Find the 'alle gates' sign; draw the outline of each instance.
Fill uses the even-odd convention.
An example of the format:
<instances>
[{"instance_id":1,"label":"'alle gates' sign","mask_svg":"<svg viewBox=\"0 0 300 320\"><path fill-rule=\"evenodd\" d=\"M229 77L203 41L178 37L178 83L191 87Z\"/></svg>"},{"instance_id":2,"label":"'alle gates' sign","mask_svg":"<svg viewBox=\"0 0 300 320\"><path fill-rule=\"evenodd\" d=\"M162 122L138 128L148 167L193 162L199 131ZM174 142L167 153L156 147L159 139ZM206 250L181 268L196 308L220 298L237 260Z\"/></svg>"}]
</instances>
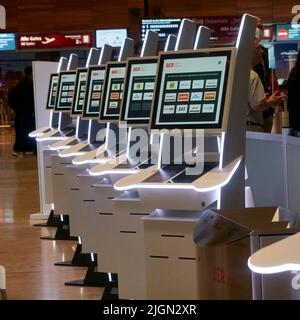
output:
<instances>
[{"instance_id":1,"label":"'alle gates' sign","mask_svg":"<svg viewBox=\"0 0 300 320\"><path fill-rule=\"evenodd\" d=\"M90 47L94 45L94 38L92 32L79 32L75 33L49 33L29 34L31 33L25 34L18 34L18 38L17 40L19 49L38 49L55 48L78 47Z\"/></svg>"}]
</instances>

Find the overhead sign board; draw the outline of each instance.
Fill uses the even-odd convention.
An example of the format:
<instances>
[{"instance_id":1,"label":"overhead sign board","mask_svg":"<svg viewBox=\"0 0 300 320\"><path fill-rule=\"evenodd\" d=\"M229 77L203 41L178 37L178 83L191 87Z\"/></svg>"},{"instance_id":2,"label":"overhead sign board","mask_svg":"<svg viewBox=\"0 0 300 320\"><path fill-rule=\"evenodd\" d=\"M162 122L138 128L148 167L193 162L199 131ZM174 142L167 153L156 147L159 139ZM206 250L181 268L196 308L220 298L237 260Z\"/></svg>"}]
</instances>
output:
<instances>
[{"instance_id":1,"label":"overhead sign board","mask_svg":"<svg viewBox=\"0 0 300 320\"><path fill-rule=\"evenodd\" d=\"M113 47L121 47L125 38L127 37L127 29L103 29L99 30L96 30L96 46L97 48L101 48L106 44L110 45Z\"/></svg>"},{"instance_id":2,"label":"overhead sign board","mask_svg":"<svg viewBox=\"0 0 300 320\"><path fill-rule=\"evenodd\" d=\"M300 27L298 28L294 28L289 24L279 24L277 25L276 26L276 41L299 41L300 39Z\"/></svg>"},{"instance_id":3,"label":"overhead sign board","mask_svg":"<svg viewBox=\"0 0 300 320\"><path fill-rule=\"evenodd\" d=\"M0 33L0 51L12 51L16 50L16 38L14 33Z\"/></svg>"},{"instance_id":4,"label":"overhead sign board","mask_svg":"<svg viewBox=\"0 0 300 320\"><path fill-rule=\"evenodd\" d=\"M177 35L178 33L181 21L181 18L163 18L159 19L142 19L141 22L141 36L142 40L144 40L147 30L154 31L152 32L157 32L160 40L166 40L169 34L172 34Z\"/></svg>"},{"instance_id":5,"label":"overhead sign board","mask_svg":"<svg viewBox=\"0 0 300 320\"><path fill-rule=\"evenodd\" d=\"M72 47L90 47L94 45L94 40L92 32L80 32L76 33L54 33L32 34L18 34L18 45L19 49L42 49Z\"/></svg>"},{"instance_id":6,"label":"overhead sign board","mask_svg":"<svg viewBox=\"0 0 300 320\"><path fill-rule=\"evenodd\" d=\"M212 33L211 40L222 42L232 42L236 41L238 34L242 17L243 16L216 16L212 17L187 17L194 21L198 26L202 25L210 28ZM148 29L157 32L161 40L162 39L166 39L169 34L177 35L178 33L181 21L181 18L166 18L162 19L141 19L141 36L143 40Z\"/></svg>"},{"instance_id":7,"label":"overhead sign board","mask_svg":"<svg viewBox=\"0 0 300 320\"><path fill-rule=\"evenodd\" d=\"M238 34L242 17L243 16L217 16L213 17L196 17L190 18L194 21L199 25L207 26L212 32L211 40L218 41L227 42L231 42L236 41Z\"/></svg>"}]
</instances>

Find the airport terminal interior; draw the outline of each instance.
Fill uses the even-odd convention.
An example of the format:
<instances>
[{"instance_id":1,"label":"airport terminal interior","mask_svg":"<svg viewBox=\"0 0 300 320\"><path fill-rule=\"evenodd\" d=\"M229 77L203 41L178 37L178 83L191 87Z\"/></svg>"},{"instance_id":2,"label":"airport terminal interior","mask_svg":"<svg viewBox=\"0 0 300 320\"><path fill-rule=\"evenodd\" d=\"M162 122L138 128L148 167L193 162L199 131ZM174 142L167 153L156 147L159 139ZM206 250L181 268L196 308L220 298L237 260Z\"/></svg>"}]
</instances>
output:
<instances>
[{"instance_id":1,"label":"airport terminal interior","mask_svg":"<svg viewBox=\"0 0 300 320\"><path fill-rule=\"evenodd\" d=\"M0 300L300 300L300 294L300 98L300 6L289 0L260 2L235 0L213 1L200 0L178 1L165 0L121 1L67 1L3 0L0 5Z\"/></svg>"}]
</instances>

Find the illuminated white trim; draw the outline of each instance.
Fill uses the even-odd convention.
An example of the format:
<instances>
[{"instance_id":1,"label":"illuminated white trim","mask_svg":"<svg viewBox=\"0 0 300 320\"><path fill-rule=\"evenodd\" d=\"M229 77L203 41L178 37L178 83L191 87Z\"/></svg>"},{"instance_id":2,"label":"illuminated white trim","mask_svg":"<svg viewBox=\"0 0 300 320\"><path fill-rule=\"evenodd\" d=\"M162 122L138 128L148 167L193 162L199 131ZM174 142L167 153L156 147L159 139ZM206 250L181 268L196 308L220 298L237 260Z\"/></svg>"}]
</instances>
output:
<instances>
[{"instance_id":1,"label":"illuminated white trim","mask_svg":"<svg viewBox=\"0 0 300 320\"><path fill-rule=\"evenodd\" d=\"M88 143L90 143L91 133L92 120L90 118L88 128L88 139L87 137Z\"/></svg>"},{"instance_id":2,"label":"illuminated white trim","mask_svg":"<svg viewBox=\"0 0 300 320\"><path fill-rule=\"evenodd\" d=\"M154 135L152 132L150 135L150 145L154 144L153 143Z\"/></svg>"},{"instance_id":3,"label":"illuminated white trim","mask_svg":"<svg viewBox=\"0 0 300 320\"><path fill-rule=\"evenodd\" d=\"M273 274L282 272L295 270L298 271L300 270L300 264L292 263L288 263L276 266L268 267L258 267L251 264L251 256L248 260L248 265L249 269L256 273L263 274Z\"/></svg>"},{"instance_id":4,"label":"illuminated white trim","mask_svg":"<svg viewBox=\"0 0 300 320\"><path fill-rule=\"evenodd\" d=\"M67 67L67 71L70 71L71 70L71 66L72 62L74 56L77 56L75 54L71 54L68 61Z\"/></svg>"},{"instance_id":5,"label":"illuminated white trim","mask_svg":"<svg viewBox=\"0 0 300 320\"><path fill-rule=\"evenodd\" d=\"M49 127L52 128L52 124L53 114L53 110L50 111L49 122Z\"/></svg>"},{"instance_id":6,"label":"illuminated white trim","mask_svg":"<svg viewBox=\"0 0 300 320\"><path fill-rule=\"evenodd\" d=\"M76 123L76 128L75 137L78 138L79 130L80 116L77 116Z\"/></svg>"},{"instance_id":7,"label":"illuminated white trim","mask_svg":"<svg viewBox=\"0 0 300 320\"><path fill-rule=\"evenodd\" d=\"M183 184L167 183L164 182L160 183L141 183L135 184L128 186L122 187L118 187L114 185L115 190L122 191L124 191L132 189L190 189L188 190L194 189L193 185L191 184Z\"/></svg>"},{"instance_id":8,"label":"illuminated white trim","mask_svg":"<svg viewBox=\"0 0 300 320\"><path fill-rule=\"evenodd\" d=\"M84 160L79 160L81 161L74 159L73 158L72 163L75 165L92 164L103 164L108 163L106 162L112 158L92 158Z\"/></svg>"},{"instance_id":9,"label":"illuminated white trim","mask_svg":"<svg viewBox=\"0 0 300 320\"><path fill-rule=\"evenodd\" d=\"M79 156L85 154L85 152L79 151L75 152L72 152L68 154L63 154L59 153L59 155L61 158L65 158L75 156Z\"/></svg>"},{"instance_id":10,"label":"illuminated white trim","mask_svg":"<svg viewBox=\"0 0 300 320\"><path fill-rule=\"evenodd\" d=\"M175 46L175 50L173 51L178 51L178 47L180 42L181 36L182 38L183 23L181 23L177 38L177 40Z\"/></svg>"},{"instance_id":11,"label":"illuminated white trim","mask_svg":"<svg viewBox=\"0 0 300 320\"><path fill-rule=\"evenodd\" d=\"M221 137L220 153L219 162L219 169L221 170L223 168L223 164L224 150L225 134L225 132L222 132Z\"/></svg>"},{"instance_id":12,"label":"illuminated white trim","mask_svg":"<svg viewBox=\"0 0 300 320\"><path fill-rule=\"evenodd\" d=\"M194 44L194 45L193 49L196 50L197 48L200 37L201 35L202 37L202 32L201 32L204 27L205 26L200 26L197 32L196 37Z\"/></svg>"},{"instance_id":13,"label":"illuminated white trim","mask_svg":"<svg viewBox=\"0 0 300 320\"><path fill-rule=\"evenodd\" d=\"M47 132L40 132L38 133L32 134L34 133L29 133L29 135L28 136L32 138L36 138L41 136L45 134ZM44 130L46 131L46 129Z\"/></svg>"},{"instance_id":14,"label":"illuminated white trim","mask_svg":"<svg viewBox=\"0 0 300 320\"><path fill-rule=\"evenodd\" d=\"M91 253L91 261L94 262L95 260L94 253Z\"/></svg>"},{"instance_id":15,"label":"illuminated white trim","mask_svg":"<svg viewBox=\"0 0 300 320\"><path fill-rule=\"evenodd\" d=\"M221 188L219 188L217 192L217 209L221 209Z\"/></svg>"},{"instance_id":16,"label":"illuminated white trim","mask_svg":"<svg viewBox=\"0 0 300 320\"><path fill-rule=\"evenodd\" d=\"M80 246L82 243L81 237L79 235L78 238L78 242Z\"/></svg>"},{"instance_id":17,"label":"illuminated white trim","mask_svg":"<svg viewBox=\"0 0 300 320\"><path fill-rule=\"evenodd\" d=\"M163 143L164 133L161 133L160 145L159 148L158 163L158 169L161 169L162 155Z\"/></svg>"},{"instance_id":18,"label":"illuminated white trim","mask_svg":"<svg viewBox=\"0 0 300 320\"><path fill-rule=\"evenodd\" d=\"M54 203L51 203L51 209L54 210Z\"/></svg>"},{"instance_id":19,"label":"illuminated white trim","mask_svg":"<svg viewBox=\"0 0 300 320\"><path fill-rule=\"evenodd\" d=\"M112 282L112 275L113 274L109 273L108 272L109 282Z\"/></svg>"},{"instance_id":20,"label":"illuminated white trim","mask_svg":"<svg viewBox=\"0 0 300 320\"><path fill-rule=\"evenodd\" d=\"M92 164L97 164L106 163L103 160L105 159L101 159L97 158L99 159L89 159L81 161L79 161L75 159L72 160L72 163L75 165Z\"/></svg>"},{"instance_id":21,"label":"illuminated white trim","mask_svg":"<svg viewBox=\"0 0 300 320\"><path fill-rule=\"evenodd\" d=\"M123 41L119 55L118 60L118 62L121 62L121 58L122 58L125 45L125 42L127 38L126 37Z\"/></svg>"},{"instance_id":22,"label":"illuminated white trim","mask_svg":"<svg viewBox=\"0 0 300 320\"><path fill-rule=\"evenodd\" d=\"M88 169L89 174L92 176L100 176L110 174L110 175L119 174L127 174L136 173L140 171L141 170L135 169L119 169L115 168L117 169L106 170L98 172L91 172L92 169Z\"/></svg>"},{"instance_id":23,"label":"illuminated white trim","mask_svg":"<svg viewBox=\"0 0 300 320\"><path fill-rule=\"evenodd\" d=\"M57 69L57 73L59 73L61 71L63 60L64 62L64 58L62 56L61 59L59 61Z\"/></svg>"},{"instance_id":24,"label":"illuminated white trim","mask_svg":"<svg viewBox=\"0 0 300 320\"><path fill-rule=\"evenodd\" d=\"M62 114L60 111L59 115L58 124L58 131L62 130L61 129L61 122L62 118Z\"/></svg>"},{"instance_id":25,"label":"illuminated white trim","mask_svg":"<svg viewBox=\"0 0 300 320\"><path fill-rule=\"evenodd\" d=\"M191 189L196 191L197 192L207 192L214 191L219 188L221 188L228 184L234 174L239 166L241 161L241 158L235 165L228 177L224 182L215 185L211 187L199 188L196 187L191 183L182 184L178 183L164 183L166 182L158 183L141 183L133 184L128 186L120 187L114 185L114 189L119 191L123 191L133 189Z\"/></svg>"},{"instance_id":26,"label":"illuminated white trim","mask_svg":"<svg viewBox=\"0 0 300 320\"><path fill-rule=\"evenodd\" d=\"M240 30L238 34L238 35L235 47L237 48L241 47L240 46L242 31L244 29L245 19L245 13L242 17L242 18L239 30Z\"/></svg>"},{"instance_id":27,"label":"illuminated white trim","mask_svg":"<svg viewBox=\"0 0 300 320\"><path fill-rule=\"evenodd\" d=\"M60 214L60 219L62 223L64 220L63 218L63 214Z\"/></svg>"},{"instance_id":28,"label":"illuminated white trim","mask_svg":"<svg viewBox=\"0 0 300 320\"><path fill-rule=\"evenodd\" d=\"M221 188L228 184L228 183L231 179L234 174L238 168L241 162L241 158L235 165L228 177L225 181L219 184L209 188L196 188L195 186L195 190L198 192L205 192L212 191L218 188Z\"/></svg>"},{"instance_id":29,"label":"illuminated white trim","mask_svg":"<svg viewBox=\"0 0 300 320\"><path fill-rule=\"evenodd\" d=\"M219 136L217 136L218 151L220 154L221 148L221 137Z\"/></svg>"},{"instance_id":30,"label":"illuminated white trim","mask_svg":"<svg viewBox=\"0 0 300 320\"><path fill-rule=\"evenodd\" d=\"M101 65L103 62L104 49L104 45L101 50L100 55L98 61L98 65Z\"/></svg>"},{"instance_id":31,"label":"illuminated white trim","mask_svg":"<svg viewBox=\"0 0 300 320\"><path fill-rule=\"evenodd\" d=\"M168 49L170 40L170 34L167 38L167 39L164 49L165 53Z\"/></svg>"},{"instance_id":32,"label":"illuminated white trim","mask_svg":"<svg viewBox=\"0 0 300 320\"><path fill-rule=\"evenodd\" d=\"M132 128L133 127L129 127L128 130L127 142L127 146L126 155L128 159L129 157L130 143Z\"/></svg>"},{"instance_id":33,"label":"illuminated white trim","mask_svg":"<svg viewBox=\"0 0 300 320\"><path fill-rule=\"evenodd\" d=\"M87 69L89 67L92 54L93 50L93 49L94 48L90 49L87 60L85 66Z\"/></svg>"},{"instance_id":34,"label":"illuminated white trim","mask_svg":"<svg viewBox=\"0 0 300 320\"><path fill-rule=\"evenodd\" d=\"M146 32L145 38L143 44L142 49L140 55L140 57L144 57L145 48L148 40L149 34L149 30L150 32L149 28Z\"/></svg>"},{"instance_id":35,"label":"illuminated white trim","mask_svg":"<svg viewBox=\"0 0 300 320\"><path fill-rule=\"evenodd\" d=\"M63 62L67 60L67 58L63 57L61 57L59 61L58 68L57 69L57 73L60 73L62 70L61 71L62 67Z\"/></svg>"},{"instance_id":36,"label":"illuminated white trim","mask_svg":"<svg viewBox=\"0 0 300 320\"><path fill-rule=\"evenodd\" d=\"M110 130L109 132L110 128L110 122L107 123L106 134L105 147L106 151L108 148L109 134Z\"/></svg>"},{"instance_id":37,"label":"illuminated white trim","mask_svg":"<svg viewBox=\"0 0 300 320\"><path fill-rule=\"evenodd\" d=\"M36 137L36 141L44 141L59 140L63 140L68 138L64 136L55 137L53 136L48 136L43 138L43 136L39 137Z\"/></svg>"},{"instance_id":38,"label":"illuminated white trim","mask_svg":"<svg viewBox=\"0 0 300 320\"><path fill-rule=\"evenodd\" d=\"M50 145L49 148L49 150L54 151L63 150L67 149L71 147L70 145L63 145L55 147L52 145Z\"/></svg>"}]
</instances>

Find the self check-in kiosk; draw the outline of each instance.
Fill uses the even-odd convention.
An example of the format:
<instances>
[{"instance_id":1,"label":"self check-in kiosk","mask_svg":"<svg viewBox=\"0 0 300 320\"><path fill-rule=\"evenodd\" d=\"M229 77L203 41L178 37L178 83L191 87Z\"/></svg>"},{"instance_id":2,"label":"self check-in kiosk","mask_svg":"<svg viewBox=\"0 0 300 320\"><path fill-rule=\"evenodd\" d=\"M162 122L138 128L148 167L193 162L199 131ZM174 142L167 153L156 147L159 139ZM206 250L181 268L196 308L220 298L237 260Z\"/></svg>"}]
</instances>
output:
<instances>
[{"instance_id":1,"label":"self check-in kiosk","mask_svg":"<svg viewBox=\"0 0 300 320\"><path fill-rule=\"evenodd\" d=\"M67 213L72 214L73 210L68 205L74 206L68 202L68 198L64 197L68 193L69 187L75 192L72 182L66 181L67 177L71 176L76 178L77 174L82 173L84 169L70 166L72 158L75 155L79 152L86 152L97 148L103 146L103 151L105 148L105 141L102 139L98 139L98 132L103 129L106 131L107 123L98 123L99 111L103 93L103 86L106 80L106 70L107 66L103 63L107 60L108 54L102 55L100 57L100 65L90 67L88 71L86 86L86 91L80 123L88 121L88 127L85 133L81 138L73 137L67 144L57 143L50 147L59 151L58 155L56 156L57 164L54 175L58 176L59 181L56 182L55 188L57 191L56 203L61 204L60 209ZM133 44L132 40L127 38L124 42L120 55L120 59L125 59L133 50ZM80 235L72 226L72 218L70 223L73 235ZM72 200L76 202L77 197Z\"/></svg>"},{"instance_id":2,"label":"self check-in kiosk","mask_svg":"<svg viewBox=\"0 0 300 320\"><path fill-rule=\"evenodd\" d=\"M142 204L156 206L157 210L147 217L143 217L145 246L147 298L152 299L193 299L198 297L198 275L197 270L198 262L197 251L192 239L193 228L198 218L191 213L187 214L186 210L200 210L209 206L224 207L233 206L240 207L244 206L244 168L243 163L245 134L244 121L247 99L250 64L256 19L246 14L243 18L237 43L233 48L214 48L187 52L165 53L160 54L159 64L151 118L151 129L204 129L204 145L199 144L195 147L190 147L189 153L203 153L201 173L188 174L189 164L176 162L177 158L170 152L171 164L162 163L163 151L168 148L167 139L170 132L164 132L161 136L161 155L158 163L137 173L121 179L115 183L115 188L120 191L135 191ZM175 280L179 275L183 275L178 288ZM240 141L235 141L238 135ZM126 198L130 202L130 195Z\"/></svg>"},{"instance_id":3,"label":"self check-in kiosk","mask_svg":"<svg viewBox=\"0 0 300 320\"><path fill-rule=\"evenodd\" d=\"M70 116L69 112L71 109L74 96L75 83L76 79L76 69L78 65L78 56L74 54L71 54L68 63L67 70L59 72L57 88L57 95L55 99L55 105L53 111L51 122L51 130L45 132L36 136L36 141L52 141L64 139L69 135L72 135L75 130L75 127Z\"/></svg>"},{"instance_id":4,"label":"self check-in kiosk","mask_svg":"<svg viewBox=\"0 0 300 320\"><path fill-rule=\"evenodd\" d=\"M63 57L60 60L57 67L57 73L51 74L49 77L49 81L45 112L41 105L41 100L40 96L43 86L38 82L43 78L39 72L47 72L50 67L45 66L41 66L35 63L34 76L35 93L36 95L35 100L36 122L37 124L42 126L29 134L30 137L37 138L42 136L51 132L50 136L53 134L58 132L58 128L61 124L61 114L54 112L58 90L58 85L60 72L67 70L71 66L76 64L77 58L75 55L71 55L69 60ZM53 197L52 187L50 151L48 149L48 144L47 140L37 141L38 166L39 168L39 185L41 213L39 214L34 214L29 217L32 219L48 219L47 223L40 226L57 226L58 219L56 218L52 209ZM47 115L49 115L49 127L42 127L47 121Z\"/></svg>"},{"instance_id":5,"label":"self check-in kiosk","mask_svg":"<svg viewBox=\"0 0 300 320\"><path fill-rule=\"evenodd\" d=\"M75 135L68 138L62 141L60 141L49 146L50 150L58 150L67 148L83 139L87 139L88 123L81 116L83 112L85 105L85 100L87 84L88 72L90 66L94 66L105 62L104 57L110 58L112 49L110 46L105 46L102 50L100 58L99 57L99 50L94 48L91 49L86 64L85 68L78 68L77 70L73 103L72 101L71 117L76 118L76 130Z\"/></svg>"},{"instance_id":6,"label":"self check-in kiosk","mask_svg":"<svg viewBox=\"0 0 300 320\"><path fill-rule=\"evenodd\" d=\"M43 156L44 162L41 167L46 171L46 178L43 184L47 190L52 189L47 193L51 193L51 202L53 203L57 202L57 191L53 183L57 177L52 173L55 167L48 144L54 140L59 140L58 144L71 139L67 137L73 133L75 133L73 126L74 116L73 112L75 108L75 101L74 96L79 83L81 84L81 91L85 88L82 83L85 69L80 68L76 71L70 71L52 75L49 86L47 108L52 104L54 104L54 110L58 112L53 114L52 119L56 116L59 121L59 126L64 129L59 131L55 129L48 130L46 133L37 137L38 143L43 144L45 148ZM56 227L62 224L63 216L55 215L53 210L45 226L54 226ZM91 49L88 58L88 62L91 63L98 61L99 55L98 50L94 49ZM56 203L56 213L67 213L59 207L59 203ZM77 118L76 126L75 130L78 131L78 127L80 127L80 123ZM61 110L64 110L65 114L63 116ZM79 107L77 107L75 112L78 112ZM61 234L61 238L65 238L65 236ZM68 122L70 127L65 126ZM75 61L72 62L73 66L75 65ZM61 231L58 229L57 234ZM56 75L59 78L56 80Z\"/></svg>"},{"instance_id":7,"label":"self check-in kiosk","mask_svg":"<svg viewBox=\"0 0 300 320\"><path fill-rule=\"evenodd\" d=\"M122 69L124 66L117 66L113 62L110 68L114 68L111 73L109 70L108 74L107 81L104 75L105 68L94 67L90 68L90 73L88 77L87 86L87 97L85 101L85 107L83 113L84 115L88 114L89 116L97 114L97 106L99 108L102 93L101 91L103 86L105 89L105 83L112 78L111 75L118 74L118 69ZM109 101L109 105L110 104L121 98L121 92L123 89L120 83L117 82L115 78L113 80L114 83L109 85L111 92L112 90L114 95L118 89L119 90L117 99L115 99L115 96L111 95L113 101ZM70 150L74 147L70 146L69 149L65 148L61 151L60 155L63 155L63 158L74 155L75 150ZM86 152L95 149L99 144L95 143L95 140L92 140L93 144L89 144L82 149ZM89 137L94 133L96 137L97 132L92 132L92 129L89 133ZM62 185L66 185L65 183L61 183L56 185L60 189ZM87 249L87 245L86 241L83 241L85 245L83 249ZM71 227L71 230L74 230L71 219L70 223ZM65 174L63 173L59 174L60 178ZM55 145L56 149L58 146L58 142ZM124 50L121 57L124 57ZM66 198L64 197L63 201L66 202ZM64 194L63 192L59 192L59 194ZM85 207L81 213L85 211ZM72 188L72 191L75 191L74 188ZM78 234L81 235L80 230ZM99 103L96 106L95 103ZM98 130L100 129L98 124ZM60 143L60 147L63 145ZM119 81L120 82L120 79L116 79ZM112 105L114 108L115 104ZM146 47L147 51L149 49ZM91 129L91 126L88 128ZM72 200L75 201L75 199ZM72 212L72 210L69 211Z\"/></svg>"},{"instance_id":8,"label":"self check-in kiosk","mask_svg":"<svg viewBox=\"0 0 300 320\"><path fill-rule=\"evenodd\" d=\"M115 89L115 91L119 89L120 88L117 88L119 84L117 83L118 84L113 83L111 86L111 89ZM87 245L87 242L83 235L83 237L82 238L85 250L88 246ZM144 52L145 53L149 54L151 51L149 53L149 47L146 46ZM82 211L89 213L87 212L92 211L91 210L86 209ZM92 201L86 201L84 200L85 203L89 203ZM115 101L109 101L109 104L112 104L110 103ZM83 225L82 221L80 222L81 226ZM75 191L76 188L71 188ZM115 104L110 105L113 107L114 105ZM71 225L71 231L72 229L72 223ZM94 234L96 233L94 232L90 232ZM82 185L82 183L80 186L81 189ZM153 48L152 50L152 55L153 53ZM110 97L115 97L111 95ZM95 225L95 223L93 224L92 222L92 225ZM169 43L171 44L171 40ZM115 96L115 92L113 92L114 94ZM87 219L85 220L89 220L91 219ZM96 232L98 231L96 230L95 230ZM88 236L91 237L91 235ZM112 100L114 100L113 98ZM93 245L95 245L94 243ZM149 98L148 99L149 101ZM103 206L102 207L103 209Z\"/></svg>"},{"instance_id":9,"label":"self check-in kiosk","mask_svg":"<svg viewBox=\"0 0 300 320\"><path fill-rule=\"evenodd\" d=\"M34 138L44 134L52 129L58 128L57 127L58 123L58 119L53 114L53 110L55 106L56 101L59 77L59 73L62 71L67 70L68 66L68 61L65 57L61 57L58 66L57 71L58 72L50 75L48 91L47 98L46 106L46 110L50 110L49 125L48 127L42 127L37 129L29 134L30 137Z\"/></svg>"},{"instance_id":10,"label":"self check-in kiosk","mask_svg":"<svg viewBox=\"0 0 300 320\"><path fill-rule=\"evenodd\" d=\"M74 135L63 140L61 140L49 146L49 149L53 151L51 156L52 160L52 171L53 191L55 210L60 213L69 214L69 205L64 196L67 192L68 184L64 171L64 167L71 163L66 160L62 161L60 157L55 150L64 150L80 143L88 138L88 130L92 121L93 120L87 120L78 114L85 113L87 109L87 105L90 94L88 87L88 82L92 73L95 71L90 68L99 68L104 70L105 66L94 67L99 63L104 64L111 55L112 49L110 46L104 46L100 59L98 50L91 49L90 54L87 61L86 68L81 68L77 69L76 80L74 90L74 97L70 114L72 118L76 120L76 130Z\"/></svg>"},{"instance_id":11,"label":"self check-in kiosk","mask_svg":"<svg viewBox=\"0 0 300 320\"><path fill-rule=\"evenodd\" d=\"M140 201L133 192L128 192L126 196L117 195L111 200L111 204L109 208L106 207L106 215L103 214L103 221L101 231L103 239L108 239L105 243L105 248L99 251L104 255L107 266L114 267L118 273L118 283L119 297L129 299L138 299L145 298L145 282L143 248L143 244L141 240L142 232L142 226L140 220L142 216L147 215L153 210L153 206L141 206ZM130 132L127 149L130 150L134 140L135 134L140 131L135 127L141 127L149 121L150 112L154 86L157 63L157 59L151 58L134 58L128 60L123 103L120 119L122 124L126 123L132 128ZM156 154L142 163L137 163L130 152L121 155L105 164L99 164L88 171L95 176L101 176L105 179L111 182L117 181L121 177L139 171L139 166L144 167L151 166L151 160L157 161L158 149L156 145ZM198 33L201 37L197 37L196 45L199 46L198 41L202 40L203 45L207 46L209 39L210 32L207 28L201 27ZM191 29L189 33L191 45L189 46L194 47L194 40L192 36ZM145 149L148 149L148 144L151 138L146 135L146 142ZM182 42L178 49L187 48ZM155 148L154 144L152 140L152 152ZM99 202L99 209L102 208L102 203ZM128 204L128 197L132 196ZM194 25L194 32L197 30ZM102 240L102 248L104 244ZM113 261L113 253L115 257ZM97 184L95 187L97 191Z\"/></svg>"},{"instance_id":12,"label":"self check-in kiosk","mask_svg":"<svg viewBox=\"0 0 300 320\"><path fill-rule=\"evenodd\" d=\"M93 83L92 91L88 93L88 83L91 76L98 75L94 70L98 68L105 71L105 66L103 65L110 56L112 51L110 46L104 46L101 52L100 59L98 50L91 49L87 62L86 67L77 69L76 82L74 89L74 97L72 105L71 115L76 121L76 134L53 144L49 147L52 151L52 161L53 191L54 197L53 201L57 212L67 214L67 218L69 218L69 205L66 196L68 192L68 182L66 179L64 169L71 162L61 161L55 150L60 150L72 147L72 145L77 144L88 137L88 130L91 126L97 126L97 122L92 119L78 116L81 113L86 113L90 105L87 105L86 100L91 96L96 100L93 96L101 92L102 87L97 83ZM87 266L88 270L84 279L72 281L65 284L74 285L105 286L109 280L107 274L98 274L93 272L96 264L96 260L93 256L88 254L84 255L80 254L81 248L80 238L74 256L71 261L65 261L56 263L56 265L69 266ZM69 219L66 222L63 226L64 231L69 231ZM47 239L61 239L56 233L55 237L43 237ZM69 233L64 239L79 239L76 237L70 237ZM95 67L98 63L102 64L98 67ZM89 68L90 64L94 66ZM100 76L104 74L101 72Z\"/></svg>"},{"instance_id":13,"label":"self check-in kiosk","mask_svg":"<svg viewBox=\"0 0 300 320\"><path fill-rule=\"evenodd\" d=\"M77 216L78 220L77 219L78 225L71 223L71 233L75 232L80 235L83 243L83 248L85 252L95 252L94 249L96 245L96 241L95 237L99 231L95 229L97 225L94 220L96 217L92 217L96 209L94 207L95 198L93 198L93 190L95 189L90 187L95 181L95 177L93 183L90 182L89 175L80 174L80 175L75 176L75 181L78 177L79 182L77 187L75 187L76 183L74 180L74 174L70 179L70 191L73 196L76 192L77 197L72 197L72 215ZM111 63L108 68L107 77L103 84L104 90L102 94L103 98L106 97L106 103L114 112L118 112L118 107L116 107L120 101L123 89L123 81L121 81L120 75L125 71L126 63L125 67L119 63ZM156 51L157 44L153 47L153 34L151 39L148 41L144 51L148 53L151 52ZM116 145L116 140L115 143L106 143L102 149L98 150L99 154L107 150ZM108 196L103 189L97 200L101 203L104 196ZM89 155L94 152L87 152L92 149L86 150L89 148L84 148L82 152L89 153ZM82 201L75 206L73 205L78 199ZM87 215L87 219L82 220L83 218L83 213ZM83 171L82 166L76 169ZM89 224L89 226L84 226L85 222ZM111 118L113 112L109 111ZM150 45L152 46L151 51L149 51ZM94 156L90 157L92 161ZM78 195L78 191L80 191L80 195ZM92 231L91 228L95 228Z\"/></svg>"},{"instance_id":14,"label":"self check-in kiosk","mask_svg":"<svg viewBox=\"0 0 300 320\"><path fill-rule=\"evenodd\" d=\"M65 59L61 59L58 67L59 71L57 80L57 74L54 74L50 79L47 103L46 109L51 109L49 124L49 128L41 128L36 130L29 135L36 138L38 144L39 166L39 170L43 171L40 181L40 193L43 194L39 197L43 202L50 203L53 210L53 190L52 177L51 153L48 149L48 142L63 139L68 135L72 135L74 131L74 125L68 113L62 113L69 110L72 104L76 77L76 69L78 62L78 55L71 54L67 64L66 70L62 69L66 66ZM44 226L56 226L59 222L59 218L55 217L54 211L51 210L48 221Z\"/></svg>"}]
</instances>

